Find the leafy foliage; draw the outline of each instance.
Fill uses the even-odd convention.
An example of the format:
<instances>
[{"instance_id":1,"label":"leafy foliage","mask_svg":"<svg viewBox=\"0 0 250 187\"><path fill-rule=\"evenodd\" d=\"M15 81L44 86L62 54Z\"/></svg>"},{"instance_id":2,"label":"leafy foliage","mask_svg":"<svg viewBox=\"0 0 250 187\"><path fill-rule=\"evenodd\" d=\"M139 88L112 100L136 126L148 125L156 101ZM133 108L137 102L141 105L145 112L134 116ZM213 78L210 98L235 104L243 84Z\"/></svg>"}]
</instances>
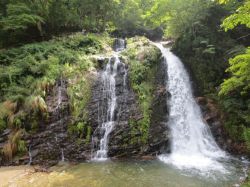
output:
<instances>
[{"instance_id":1,"label":"leafy foliage","mask_svg":"<svg viewBox=\"0 0 250 187\"><path fill-rule=\"evenodd\" d=\"M221 7L215 5L210 7L207 11L207 16L201 19L195 20L196 24L192 25L176 40L173 50L180 57L189 69L193 79L197 82L197 86L195 85L198 92L201 92L207 94L212 92L216 92L217 88L221 83L225 75L225 70L228 66L226 58L234 54L239 52L242 48L241 46L237 44L234 40L230 38L229 34L222 31L218 30L221 20L225 14L225 10ZM229 49L233 47L238 49L234 51Z\"/></svg>"},{"instance_id":2,"label":"leafy foliage","mask_svg":"<svg viewBox=\"0 0 250 187\"><path fill-rule=\"evenodd\" d=\"M230 66L226 71L231 73L232 76L224 81L221 86L221 89L219 93L221 95L230 95L230 93L234 92L238 93L242 96L245 96L249 94L250 88L250 48L248 48L245 54L238 55L231 59L229 61Z\"/></svg>"},{"instance_id":3,"label":"leafy foliage","mask_svg":"<svg viewBox=\"0 0 250 187\"><path fill-rule=\"evenodd\" d=\"M83 67L83 70L78 70L78 73L74 66L74 69L71 69L71 77L75 77L70 79L71 80L68 87L68 93L70 100L71 105L70 105L73 117L76 122L78 121L82 121L86 120L87 116L87 112L85 109L91 96L91 80L89 80L88 75L85 71L87 70L86 67ZM77 72L77 76L76 74Z\"/></svg>"},{"instance_id":4,"label":"leafy foliage","mask_svg":"<svg viewBox=\"0 0 250 187\"><path fill-rule=\"evenodd\" d=\"M169 37L176 38L185 32L187 28L191 26L195 26L197 24L197 20L204 18L207 14L208 7L212 4L208 1L196 0L188 0L190 1L182 0L158 0L157 2L156 0L150 11L147 12L145 16L146 22L151 25L157 26L161 26L165 28L165 34Z\"/></svg>"},{"instance_id":5,"label":"leafy foliage","mask_svg":"<svg viewBox=\"0 0 250 187\"><path fill-rule=\"evenodd\" d=\"M38 24L39 22L41 23L43 22L43 18L37 15L33 14L31 10L26 4L22 3L19 3L15 4L8 4L7 7L7 17L5 17L1 20L0 24L2 25L3 30L8 31L22 30L26 30L29 26L34 26Z\"/></svg>"},{"instance_id":6,"label":"leafy foliage","mask_svg":"<svg viewBox=\"0 0 250 187\"><path fill-rule=\"evenodd\" d=\"M1 17L0 22L0 36L2 39L0 43L0 47L21 43L32 40L40 40L55 34L81 30L95 32L100 32L104 31L113 25L114 20L116 16L120 11L118 11L118 5L122 2L115 0L108 0L104 1L96 0L54 0L44 1L13 0L11 1L1 1L1 6L0 13Z\"/></svg>"},{"instance_id":7,"label":"leafy foliage","mask_svg":"<svg viewBox=\"0 0 250 187\"><path fill-rule=\"evenodd\" d=\"M233 29L237 26L240 25L244 25L249 28L250 28L250 1L248 0L246 0L244 4L237 9L235 13L229 16L223 21L222 26L225 30L226 31Z\"/></svg>"},{"instance_id":8,"label":"leafy foliage","mask_svg":"<svg viewBox=\"0 0 250 187\"><path fill-rule=\"evenodd\" d=\"M219 94L221 98L224 109L228 114L226 121L227 126L229 131L234 138L245 142L250 151L250 140L249 136L250 122L250 98L249 94L250 88L250 50L249 46L245 49L245 53L241 53L235 56L229 60L229 68L225 71L230 74L230 77L224 80L225 81L221 84L221 88ZM250 1L246 0L240 4L240 5L233 14L224 19L222 26L226 31L233 29L240 25L244 25L245 27L250 28Z\"/></svg>"}]
</instances>

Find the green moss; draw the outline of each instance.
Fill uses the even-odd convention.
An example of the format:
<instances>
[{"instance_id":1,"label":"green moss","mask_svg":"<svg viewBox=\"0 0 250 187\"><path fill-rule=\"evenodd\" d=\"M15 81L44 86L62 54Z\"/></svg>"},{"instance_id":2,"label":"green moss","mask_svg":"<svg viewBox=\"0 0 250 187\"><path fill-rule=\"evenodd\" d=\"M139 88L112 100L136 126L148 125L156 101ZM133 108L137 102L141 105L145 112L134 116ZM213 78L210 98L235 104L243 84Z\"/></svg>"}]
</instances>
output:
<instances>
[{"instance_id":1,"label":"green moss","mask_svg":"<svg viewBox=\"0 0 250 187\"><path fill-rule=\"evenodd\" d=\"M91 95L91 85L93 80L89 74L97 65L91 59L91 55L99 53L105 53L111 51L111 47L112 39L106 35L97 35L91 34L89 35L75 34L67 37L59 37L49 41L45 42L29 44L18 48L14 48L6 50L1 50L0 57L0 133L7 128L13 128L13 132L19 129L26 129L27 132L34 133L39 129L39 121L46 121L48 114L48 109L46 101L46 97L60 78L66 79L71 112L72 116L72 122L68 126L68 130L69 134L76 135L76 140L79 145L84 142L87 144L90 142L92 130L90 125L86 123L87 119L87 112L86 107ZM10 138L3 150L3 155L11 160L15 154L22 154L27 152L26 143L21 138L21 134L16 132L16 135Z\"/></svg>"},{"instance_id":2,"label":"green moss","mask_svg":"<svg viewBox=\"0 0 250 187\"><path fill-rule=\"evenodd\" d=\"M0 119L0 134L7 126L6 121L4 119Z\"/></svg>"},{"instance_id":3,"label":"green moss","mask_svg":"<svg viewBox=\"0 0 250 187\"><path fill-rule=\"evenodd\" d=\"M91 126L88 126L87 128L87 132L86 136L85 141L86 144L90 143L91 138L92 130Z\"/></svg>"},{"instance_id":4,"label":"green moss","mask_svg":"<svg viewBox=\"0 0 250 187\"><path fill-rule=\"evenodd\" d=\"M78 122L70 124L69 123L68 129L68 133L71 135L75 134L76 135L81 138L82 138L84 132L85 126L86 128L86 123L84 122Z\"/></svg>"},{"instance_id":5,"label":"green moss","mask_svg":"<svg viewBox=\"0 0 250 187\"><path fill-rule=\"evenodd\" d=\"M130 137L129 144L133 144L131 145L138 143L140 141L139 137L136 136L136 135L138 132L138 125L137 121L130 119L129 118L129 123L131 131L130 129Z\"/></svg>"},{"instance_id":6,"label":"green moss","mask_svg":"<svg viewBox=\"0 0 250 187\"><path fill-rule=\"evenodd\" d=\"M149 41L144 38L136 38L132 41L128 41L128 49L122 54L127 56L130 69L129 74L130 79L132 87L136 94L138 98L140 109L144 117L138 121L129 120L129 123L131 127L131 144L135 143L139 141L145 143L147 142L148 138L148 133L151 121L150 122L152 112L151 108L153 97L153 93L155 89L155 84L156 66L160 61L160 52L157 48L152 45L149 45ZM135 133L139 130L141 134L140 140L134 137Z\"/></svg>"},{"instance_id":7,"label":"green moss","mask_svg":"<svg viewBox=\"0 0 250 187\"><path fill-rule=\"evenodd\" d=\"M26 143L24 140L20 140L17 142L18 152L20 154L22 154L27 152L27 148Z\"/></svg>"},{"instance_id":8,"label":"green moss","mask_svg":"<svg viewBox=\"0 0 250 187\"><path fill-rule=\"evenodd\" d=\"M79 122L77 123L69 124L68 127L68 132L71 136L74 135L78 137L77 140L80 145L84 139L85 144L89 144L91 140L92 131L92 127L85 122Z\"/></svg>"}]
</instances>

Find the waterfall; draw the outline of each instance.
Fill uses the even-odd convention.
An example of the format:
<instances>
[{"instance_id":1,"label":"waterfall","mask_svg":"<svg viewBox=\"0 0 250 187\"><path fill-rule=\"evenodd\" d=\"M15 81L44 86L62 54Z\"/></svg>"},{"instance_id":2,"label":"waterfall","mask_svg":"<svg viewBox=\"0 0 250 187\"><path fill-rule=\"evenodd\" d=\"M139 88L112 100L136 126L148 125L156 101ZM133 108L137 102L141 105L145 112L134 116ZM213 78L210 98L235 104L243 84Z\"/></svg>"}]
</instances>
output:
<instances>
[{"instance_id":1,"label":"waterfall","mask_svg":"<svg viewBox=\"0 0 250 187\"><path fill-rule=\"evenodd\" d=\"M114 45L114 51L118 52L123 50L126 46L126 41L123 39L116 39Z\"/></svg>"},{"instance_id":2,"label":"waterfall","mask_svg":"<svg viewBox=\"0 0 250 187\"><path fill-rule=\"evenodd\" d=\"M98 111L99 111L101 107L101 110L98 115L98 119L102 122L98 129L102 132L101 133L102 136L99 143L99 150L96 151L96 153L92 154L92 160L102 161L107 160L108 156L107 154L108 152L108 139L116 121L115 117L117 105L116 86L116 77L119 72L118 72L121 67L125 70L125 65L121 62L118 55L121 50L124 49L125 45L125 41L121 39L117 39L115 43L115 52L106 65L105 69L102 73L101 77L103 88L102 95L103 93L102 99L103 99L102 103L98 104ZM126 80L127 73L125 71L123 77L123 84L125 84ZM92 139L92 145L93 143L93 137Z\"/></svg>"},{"instance_id":3,"label":"waterfall","mask_svg":"<svg viewBox=\"0 0 250 187\"><path fill-rule=\"evenodd\" d=\"M192 168L201 171L207 171L216 170L225 171L224 165L218 161L222 158L226 158L226 154L218 147L213 137L207 124L203 121L200 109L194 98L193 98L191 85L189 77L182 63L168 48L164 48L162 44L157 43L156 45L161 51L165 61L168 74L166 84L166 89L170 92L171 96L168 103L169 109L169 118L168 125L170 128L172 136L171 148L172 152L168 155L160 155L159 159L166 163L171 164L180 169L187 169Z\"/></svg>"},{"instance_id":4,"label":"waterfall","mask_svg":"<svg viewBox=\"0 0 250 187\"><path fill-rule=\"evenodd\" d=\"M63 80L62 76L61 75L60 79L57 84L57 96L56 94L57 100L57 104L55 108L55 111L57 115L57 118L59 121L60 126L64 125L63 124L63 116L62 112L63 106L63 95L66 91L66 86ZM57 141L57 136L55 137L56 139L56 143Z\"/></svg>"},{"instance_id":5,"label":"waterfall","mask_svg":"<svg viewBox=\"0 0 250 187\"><path fill-rule=\"evenodd\" d=\"M62 91L65 91L65 86L62 76L61 76L57 86L58 86L57 100L57 104L56 108L57 112L57 118L59 119L59 123L62 128L63 124L63 119L62 108L63 108L62 106L63 102L62 104L63 99L62 95ZM58 137L59 136L55 135L55 139L57 144L58 144L59 148L61 151L61 161L64 162L64 153L63 149L58 141Z\"/></svg>"},{"instance_id":6,"label":"waterfall","mask_svg":"<svg viewBox=\"0 0 250 187\"><path fill-rule=\"evenodd\" d=\"M61 77L60 80L60 85L58 87L58 92L57 105L56 109L58 109L59 110L61 106L62 100L62 92L63 82Z\"/></svg>"},{"instance_id":7,"label":"waterfall","mask_svg":"<svg viewBox=\"0 0 250 187\"><path fill-rule=\"evenodd\" d=\"M29 146L28 155L29 153L29 161L28 165L31 165L32 163L32 159L31 146Z\"/></svg>"},{"instance_id":8,"label":"waterfall","mask_svg":"<svg viewBox=\"0 0 250 187\"><path fill-rule=\"evenodd\" d=\"M61 148L61 161L64 162L65 160L64 154L64 150L65 149Z\"/></svg>"}]
</instances>

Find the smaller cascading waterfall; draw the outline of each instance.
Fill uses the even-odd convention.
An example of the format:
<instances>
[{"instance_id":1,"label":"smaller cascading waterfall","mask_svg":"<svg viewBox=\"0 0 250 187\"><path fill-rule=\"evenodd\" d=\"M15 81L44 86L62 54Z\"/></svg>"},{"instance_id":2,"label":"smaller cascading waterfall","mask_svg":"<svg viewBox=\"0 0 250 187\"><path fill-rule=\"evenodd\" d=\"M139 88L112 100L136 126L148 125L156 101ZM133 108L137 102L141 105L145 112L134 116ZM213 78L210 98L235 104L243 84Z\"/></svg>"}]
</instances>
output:
<instances>
[{"instance_id":1,"label":"smaller cascading waterfall","mask_svg":"<svg viewBox=\"0 0 250 187\"><path fill-rule=\"evenodd\" d=\"M97 152L95 156L95 159L106 159L107 157L108 136L112 130L114 121L114 113L116 106L116 102L115 83L115 78L117 71L117 65L120 61L116 58L114 63L112 66L112 62L111 59L110 59L102 76L102 78L104 86L103 94L105 94L105 96L103 96L109 100L107 102L108 106L107 115L106 117L101 120L103 120L101 128L104 132L104 134L100 141L100 148Z\"/></svg>"},{"instance_id":2,"label":"smaller cascading waterfall","mask_svg":"<svg viewBox=\"0 0 250 187\"><path fill-rule=\"evenodd\" d=\"M65 149L61 148L61 161L64 162L65 160L64 154L64 150Z\"/></svg>"},{"instance_id":3,"label":"smaller cascading waterfall","mask_svg":"<svg viewBox=\"0 0 250 187\"><path fill-rule=\"evenodd\" d=\"M162 44L157 43L156 45L161 51L165 61L167 70L166 69L167 74L166 89L170 92L171 96L169 100L169 118L168 125L171 131L172 137L171 153L168 155L160 155L159 159L166 163L171 164L181 169L187 169L191 168L206 172L213 170L218 170L222 172L227 172L223 165L219 160L225 158L226 154L218 147L213 137L207 124L203 121L200 109L198 105L193 98L191 84L187 73L181 61L172 53L171 53L169 48L164 48Z\"/></svg>"},{"instance_id":4,"label":"smaller cascading waterfall","mask_svg":"<svg viewBox=\"0 0 250 187\"><path fill-rule=\"evenodd\" d=\"M57 87L58 94L57 92L57 104L56 108L57 116L58 117L60 126L64 125L63 124L63 115L61 109L62 111L62 105L63 97L62 92L64 92L66 88L65 85L65 84L62 77L61 76L58 84ZM57 134L55 137L56 141L57 144L58 142L59 148L61 151L61 161L63 162L65 161L64 154L64 149L60 146Z\"/></svg>"},{"instance_id":5,"label":"smaller cascading waterfall","mask_svg":"<svg viewBox=\"0 0 250 187\"><path fill-rule=\"evenodd\" d=\"M61 110L60 112L62 105L61 107L62 103L62 92L65 86L64 87L64 83L62 78L61 76L60 81L57 86L58 91L57 96L57 104L56 109L58 114L58 118L59 118L61 124L61 116L62 118L61 114Z\"/></svg>"},{"instance_id":6,"label":"smaller cascading waterfall","mask_svg":"<svg viewBox=\"0 0 250 187\"><path fill-rule=\"evenodd\" d=\"M123 39L116 39L114 45L114 50L117 52L122 51L125 47L126 49L126 41Z\"/></svg>"},{"instance_id":7,"label":"smaller cascading waterfall","mask_svg":"<svg viewBox=\"0 0 250 187\"><path fill-rule=\"evenodd\" d=\"M98 106L98 120L101 124L98 128L101 132L102 136L99 142L99 150L98 150L94 153L92 153L92 160L101 161L107 160L108 158L108 141L109 135L113 129L115 122L115 112L117 107L116 84L116 77L121 66L124 70L123 80L123 84L126 84L127 71L125 69L125 64L122 63L118 55L120 51L124 49L125 45L125 41L121 39L117 39L115 45L115 51L114 55L110 58L106 66L104 71L102 73L101 80L102 78L103 91L102 91L104 102L99 103ZM103 106L101 109L100 105L107 105L105 109ZM92 140L92 144L94 144L93 141L93 137Z\"/></svg>"},{"instance_id":8,"label":"smaller cascading waterfall","mask_svg":"<svg viewBox=\"0 0 250 187\"><path fill-rule=\"evenodd\" d=\"M28 165L31 165L32 163L32 159L31 146L29 146L28 155L29 153L29 161Z\"/></svg>"}]
</instances>

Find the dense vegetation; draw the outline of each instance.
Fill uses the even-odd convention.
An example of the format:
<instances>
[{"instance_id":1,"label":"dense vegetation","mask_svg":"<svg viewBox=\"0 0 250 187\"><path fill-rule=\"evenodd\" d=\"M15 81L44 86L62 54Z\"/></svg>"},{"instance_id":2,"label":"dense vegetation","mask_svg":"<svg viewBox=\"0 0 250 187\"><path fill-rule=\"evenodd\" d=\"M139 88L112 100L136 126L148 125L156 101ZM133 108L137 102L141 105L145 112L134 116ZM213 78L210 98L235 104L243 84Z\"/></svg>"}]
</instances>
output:
<instances>
[{"instance_id":1,"label":"dense vegetation","mask_svg":"<svg viewBox=\"0 0 250 187\"><path fill-rule=\"evenodd\" d=\"M1 36L0 47L4 46L20 44L24 42L35 40L39 40L50 37L52 35L76 31L95 32L112 31L117 28L124 29L133 29L145 26L144 25L145 19L145 14L154 3L150 0L107 0L103 1L99 0L49 0L51 1L43 0L39 1L25 0L4 0L0 2L0 13L1 17L0 22L0 38Z\"/></svg>"},{"instance_id":2,"label":"dense vegetation","mask_svg":"<svg viewBox=\"0 0 250 187\"><path fill-rule=\"evenodd\" d=\"M0 5L1 6L0 13L1 17L0 22L0 29L1 45L7 45L19 43L26 41L45 38L55 34L75 31L79 31L84 28L85 30L95 32L100 31L104 31L111 20L113 19L117 12L117 3L113 0L102 1L98 0L93 1L91 0L75 0L71 1L65 0L55 0L49 1L45 0L39 1L33 1L27 0L23 1L19 0L3 0Z\"/></svg>"}]
</instances>

